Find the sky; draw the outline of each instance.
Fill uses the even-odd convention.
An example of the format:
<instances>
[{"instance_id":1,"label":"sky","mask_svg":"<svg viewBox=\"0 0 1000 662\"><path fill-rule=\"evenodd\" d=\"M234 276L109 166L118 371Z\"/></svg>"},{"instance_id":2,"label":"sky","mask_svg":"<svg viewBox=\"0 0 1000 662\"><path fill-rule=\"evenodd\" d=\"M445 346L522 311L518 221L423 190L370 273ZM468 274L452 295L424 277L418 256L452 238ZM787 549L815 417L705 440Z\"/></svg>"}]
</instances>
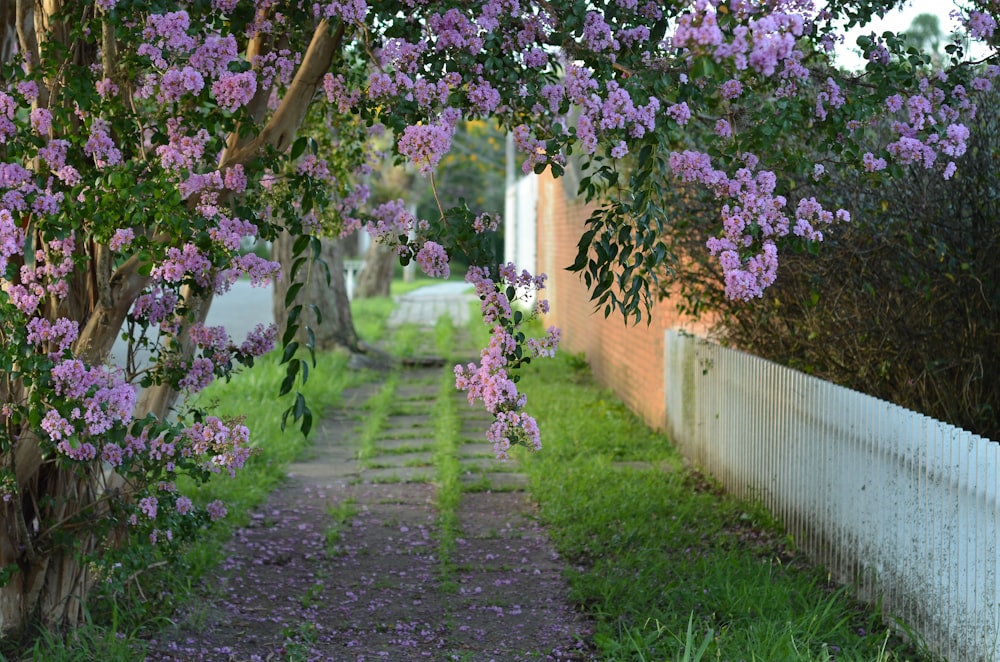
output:
<instances>
[{"instance_id":1,"label":"sky","mask_svg":"<svg viewBox=\"0 0 1000 662\"><path fill-rule=\"evenodd\" d=\"M859 55L855 55L850 51L860 51L855 44L858 36L874 32L878 35L887 30L904 31L909 27L916 16L925 13L938 16L943 34L948 35L958 26L948 15L956 7L953 1L947 0L909 0L903 8L892 12L883 19L876 19L864 28L856 28L847 33L843 48L838 52L838 58L847 68L858 69L864 67L864 61Z\"/></svg>"}]
</instances>

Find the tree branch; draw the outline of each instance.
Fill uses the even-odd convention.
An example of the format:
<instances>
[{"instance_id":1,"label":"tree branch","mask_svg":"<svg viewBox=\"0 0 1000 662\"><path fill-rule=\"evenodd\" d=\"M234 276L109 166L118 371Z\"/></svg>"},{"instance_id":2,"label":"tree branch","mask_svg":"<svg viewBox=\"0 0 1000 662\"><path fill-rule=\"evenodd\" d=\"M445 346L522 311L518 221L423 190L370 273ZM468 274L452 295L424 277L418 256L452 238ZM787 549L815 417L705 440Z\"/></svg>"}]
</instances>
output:
<instances>
[{"instance_id":1,"label":"tree branch","mask_svg":"<svg viewBox=\"0 0 1000 662\"><path fill-rule=\"evenodd\" d=\"M283 152L290 147L315 95L331 65L334 53L341 47L345 30L341 22L332 34L329 20L323 20L317 27L307 51L288 90L274 114L259 134L252 141L227 153L220 165L220 169L249 162L269 146Z\"/></svg>"}]
</instances>

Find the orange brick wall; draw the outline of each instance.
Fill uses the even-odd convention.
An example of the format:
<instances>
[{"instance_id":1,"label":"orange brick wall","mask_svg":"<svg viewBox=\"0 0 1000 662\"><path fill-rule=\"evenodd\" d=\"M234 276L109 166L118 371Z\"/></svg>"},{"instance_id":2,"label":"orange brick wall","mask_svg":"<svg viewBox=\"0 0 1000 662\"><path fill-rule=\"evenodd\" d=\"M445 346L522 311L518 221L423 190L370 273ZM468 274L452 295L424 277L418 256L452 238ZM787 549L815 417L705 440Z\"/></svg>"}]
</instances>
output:
<instances>
[{"instance_id":1,"label":"orange brick wall","mask_svg":"<svg viewBox=\"0 0 1000 662\"><path fill-rule=\"evenodd\" d=\"M562 350L574 353L584 352L596 379L609 388L653 428L662 429L664 425L665 405L663 350L664 329L692 326L689 321L686 325L668 300L654 306L651 323L625 324L620 314L605 318L602 310L596 310L580 275L566 270L575 260L577 243L593 207L566 198L563 179L553 179L547 172L539 179L537 217L537 271L548 274L547 289L541 293L550 301L550 312L545 322L562 328Z\"/></svg>"}]
</instances>

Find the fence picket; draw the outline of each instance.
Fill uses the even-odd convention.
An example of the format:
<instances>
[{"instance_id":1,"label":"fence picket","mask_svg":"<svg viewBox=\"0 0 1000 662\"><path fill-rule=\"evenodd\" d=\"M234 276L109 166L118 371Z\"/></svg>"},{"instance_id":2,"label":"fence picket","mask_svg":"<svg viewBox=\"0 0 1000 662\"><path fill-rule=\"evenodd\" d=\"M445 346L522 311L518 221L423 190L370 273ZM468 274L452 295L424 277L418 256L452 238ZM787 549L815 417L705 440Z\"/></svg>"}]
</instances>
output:
<instances>
[{"instance_id":1,"label":"fence picket","mask_svg":"<svg viewBox=\"0 0 1000 662\"><path fill-rule=\"evenodd\" d=\"M861 598L881 602L886 613L916 631L930 649L950 659L1000 659L1000 445L905 409L732 350L669 331L665 339L666 428L683 454L737 495L763 503L809 555L827 567L832 576L853 584Z\"/></svg>"}]
</instances>

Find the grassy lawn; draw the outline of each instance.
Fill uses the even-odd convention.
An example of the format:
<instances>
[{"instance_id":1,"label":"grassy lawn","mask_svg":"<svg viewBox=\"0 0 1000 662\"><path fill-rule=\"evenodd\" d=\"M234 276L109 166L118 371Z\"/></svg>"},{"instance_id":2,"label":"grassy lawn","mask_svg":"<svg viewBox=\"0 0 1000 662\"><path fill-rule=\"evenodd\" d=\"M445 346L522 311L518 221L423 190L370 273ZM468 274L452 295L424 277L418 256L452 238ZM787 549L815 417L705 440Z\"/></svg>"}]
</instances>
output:
<instances>
[{"instance_id":1,"label":"grassy lawn","mask_svg":"<svg viewBox=\"0 0 1000 662\"><path fill-rule=\"evenodd\" d=\"M727 497L714 483L687 467L665 437L652 432L610 394L594 384L582 358L563 355L554 360L536 363L520 383L543 432L543 451L521 457L531 476L531 489L560 552L573 568L570 577L573 598L598 621L595 642L605 660L924 660L931 659L889 633L878 617L854 603L844 590L830 585L823 571L808 564L762 508Z\"/></svg>"}]
</instances>

